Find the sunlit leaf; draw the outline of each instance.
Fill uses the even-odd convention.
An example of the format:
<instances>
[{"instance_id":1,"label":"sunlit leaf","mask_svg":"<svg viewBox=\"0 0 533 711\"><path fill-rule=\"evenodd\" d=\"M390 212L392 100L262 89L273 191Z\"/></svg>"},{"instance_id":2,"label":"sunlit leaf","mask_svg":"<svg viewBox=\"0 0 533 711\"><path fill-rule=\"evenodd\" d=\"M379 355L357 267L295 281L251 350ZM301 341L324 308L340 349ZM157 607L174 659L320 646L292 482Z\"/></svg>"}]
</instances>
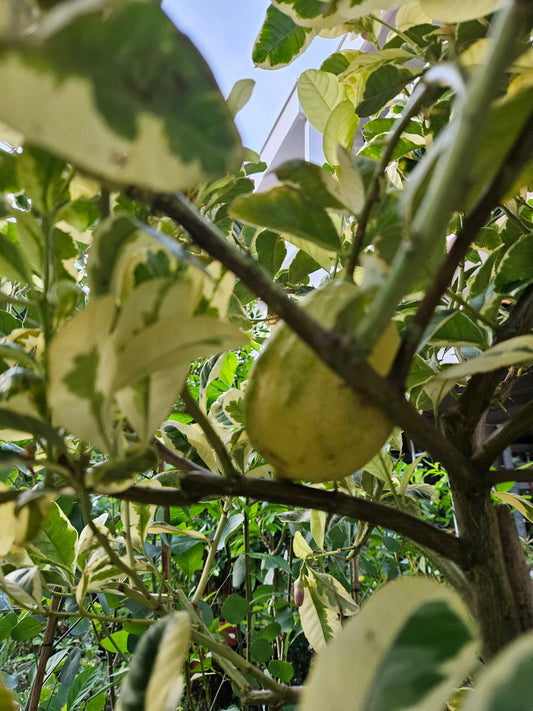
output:
<instances>
[{"instance_id":1,"label":"sunlit leaf","mask_svg":"<svg viewBox=\"0 0 533 711\"><path fill-rule=\"evenodd\" d=\"M353 105L350 100L343 100L332 111L328 119L324 129L323 142L323 148L326 159L329 164L335 166L339 164L338 153L339 146L346 149L351 149L354 139L358 124L358 118L355 113Z\"/></svg>"},{"instance_id":2,"label":"sunlit leaf","mask_svg":"<svg viewBox=\"0 0 533 711\"><path fill-rule=\"evenodd\" d=\"M251 79L241 79L235 83L227 99L228 108L234 117L247 103L251 96L255 83L255 81Z\"/></svg>"},{"instance_id":3,"label":"sunlit leaf","mask_svg":"<svg viewBox=\"0 0 533 711\"><path fill-rule=\"evenodd\" d=\"M296 25L291 18L281 12L272 5L267 8L266 18L254 45L252 56L254 63L259 67L265 69L281 68L289 63L304 51L314 37L314 32Z\"/></svg>"},{"instance_id":4,"label":"sunlit leaf","mask_svg":"<svg viewBox=\"0 0 533 711\"><path fill-rule=\"evenodd\" d=\"M76 546L78 538L77 532L56 502L52 502L49 509L46 524L44 528L31 545L31 550L36 556L62 568L67 571L71 571L76 555Z\"/></svg>"},{"instance_id":5,"label":"sunlit leaf","mask_svg":"<svg viewBox=\"0 0 533 711\"><path fill-rule=\"evenodd\" d=\"M337 105L346 99L346 90L334 74L313 69L309 69L300 76L298 83L298 97L303 111L307 119L315 129L322 133L333 110Z\"/></svg>"},{"instance_id":6,"label":"sunlit leaf","mask_svg":"<svg viewBox=\"0 0 533 711\"><path fill-rule=\"evenodd\" d=\"M78 313L61 329L52 342L49 355L50 371L49 398L54 424L66 427L79 438L96 446L105 451L109 449L109 441L112 423L112 385L115 374L115 355L109 335L115 312L114 297L104 296L92 300L86 308Z\"/></svg>"},{"instance_id":7,"label":"sunlit leaf","mask_svg":"<svg viewBox=\"0 0 533 711\"><path fill-rule=\"evenodd\" d=\"M533 524L533 504L522 496L509 492L493 492L495 496L505 503L507 503L518 511L529 521Z\"/></svg>"},{"instance_id":8,"label":"sunlit leaf","mask_svg":"<svg viewBox=\"0 0 533 711\"><path fill-rule=\"evenodd\" d=\"M303 602L299 609L302 628L307 639L314 650L319 651L340 632L344 618L357 612L357 606L342 586L333 576L307 569L306 575L300 576L304 587L304 597Z\"/></svg>"},{"instance_id":9,"label":"sunlit leaf","mask_svg":"<svg viewBox=\"0 0 533 711\"><path fill-rule=\"evenodd\" d=\"M505 6L507 0L471 0L466 3L461 0L446 0L446 3L441 0L420 0L420 4L424 12L433 19L446 23L457 23L470 20L487 15Z\"/></svg>"},{"instance_id":10,"label":"sunlit leaf","mask_svg":"<svg viewBox=\"0 0 533 711\"><path fill-rule=\"evenodd\" d=\"M306 541L300 531L296 531L293 541L293 546L294 554L300 559L304 560L308 557L313 555L313 550Z\"/></svg>"},{"instance_id":11,"label":"sunlit leaf","mask_svg":"<svg viewBox=\"0 0 533 711\"><path fill-rule=\"evenodd\" d=\"M179 32L155 2L117 3L109 13L106 2L97 3L74 3L54 8L28 41L24 34L4 36L0 51L0 81L11 100L2 104L0 119L22 131L28 139L78 165L88 172L122 185L135 184L157 190L178 190L197 184L206 177L238 169L241 158L240 141L223 98L207 65L187 37Z\"/></svg>"}]
</instances>

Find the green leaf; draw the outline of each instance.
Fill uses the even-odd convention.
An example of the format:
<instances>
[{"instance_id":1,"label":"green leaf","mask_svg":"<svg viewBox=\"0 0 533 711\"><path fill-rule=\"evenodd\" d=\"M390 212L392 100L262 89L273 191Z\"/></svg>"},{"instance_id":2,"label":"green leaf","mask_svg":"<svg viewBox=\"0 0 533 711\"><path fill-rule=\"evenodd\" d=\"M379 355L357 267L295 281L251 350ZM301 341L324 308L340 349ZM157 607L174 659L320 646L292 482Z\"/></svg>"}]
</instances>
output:
<instances>
[{"instance_id":1,"label":"green leaf","mask_svg":"<svg viewBox=\"0 0 533 711\"><path fill-rule=\"evenodd\" d=\"M231 624L238 624L244 620L245 620L249 610L249 603L246 599L235 593L233 593L226 598L221 609L221 614L224 619Z\"/></svg>"},{"instance_id":2,"label":"green leaf","mask_svg":"<svg viewBox=\"0 0 533 711\"><path fill-rule=\"evenodd\" d=\"M54 444L62 450L64 449L64 442L57 432L49 423L32 416L16 412L8 408L0 407L0 429L7 428L31 434L45 439Z\"/></svg>"},{"instance_id":3,"label":"green leaf","mask_svg":"<svg viewBox=\"0 0 533 711\"><path fill-rule=\"evenodd\" d=\"M533 262L533 233L521 237L515 242L511 246L505 254L498 267L495 280L495 288L501 293L508 293L517 288L522 288L530 284L533 280L533 275L530 266Z\"/></svg>"},{"instance_id":4,"label":"green leaf","mask_svg":"<svg viewBox=\"0 0 533 711\"><path fill-rule=\"evenodd\" d=\"M533 86L525 86L522 90L505 96L494 103L488 115L485 128L480 138L474 161L470 161L470 182L471 188L465 198L465 203L460 209L467 211L480 196L507 158L508 153L530 118L533 101ZM521 187L529 182L529 172L527 164L523 172L517 172L515 183L510 190L510 195L517 193Z\"/></svg>"},{"instance_id":5,"label":"green leaf","mask_svg":"<svg viewBox=\"0 0 533 711\"><path fill-rule=\"evenodd\" d=\"M100 644L105 650L114 654L121 651L124 655L128 653L128 648L127 643L129 635L124 629L112 633L100 640Z\"/></svg>"},{"instance_id":6,"label":"green leaf","mask_svg":"<svg viewBox=\"0 0 533 711\"><path fill-rule=\"evenodd\" d=\"M359 613L346 622L326 649L319 653L311 670L301 701L301 711L317 711L331 706L340 711L406 711L410 709L439 709L444 707L447 699L476 662L476 645L468 611L455 592L431 580L420 577L404 577L383 587L371 596Z\"/></svg>"},{"instance_id":7,"label":"green leaf","mask_svg":"<svg viewBox=\"0 0 533 711\"><path fill-rule=\"evenodd\" d=\"M344 100L337 104L331 113L324 128L323 143L323 148L326 159L330 165L335 166L339 164L338 150L339 146L346 149L351 149L359 122L354 110L352 102L348 100Z\"/></svg>"},{"instance_id":8,"label":"green leaf","mask_svg":"<svg viewBox=\"0 0 533 711\"><path fill-rule=\"evenodd\" d=\"M190 622L186 613L180 612L161 619L142 636L137 646L130 665L129 671L123 683L117 711L166 711L177 706L182 694L183 680L181 673L189 645L190 631Z\"/></svg>"},{"instance_id":9,"label":"green leaf","mask_svg":"<svg viewBox=\"0 0 533 711\"><path fill-rule=\"evenodd\" d=\"M325 211L308 200L298 191L284 186L279 186L263 193L257 193L249 196L237 198L230 208L230 214L234 217L245 222L275 230L282 233L286 232L297 237L310 241L322 247L339 250L341 245L339 236L332 221Z\"/></svg>"},{"instance_id":10,"label":"green leaf","mask_svg":"<svg viewBox=\"0 0 533 711\"><path fill-rule=\"evenodd\" d=\"M42 631L43 623L29 615L25 615L11 630L11 638L18 642L24 642L37 636Z\"/></svg>"},{"instance_id":11,"label":"green leaf","mask_svg":"<svg viewBox=\"0 0 533 711\"><path fill-rule=\"evenodd\" d=\"M531 705L531 671L533 667L533 633L529 632L516 640L508 646L489 664L481 675L473 693L468 695L465 705L461 707L462 711L523 711Z\"/></svg>"},{"instance_id":12,"label":"green leaf","mask_svg":"<svg viewBox=\"0 0 533 711\"><path fill-rule=\"evenodd\" d=\"M13 612L6 613L8 614L3 614L0 618L0 639L5 639L9 637L11 633L11 631L17 623L18 621L17 615Z\"/></svg>"},{"instance_id":13,"label":"green leaf","mask_svg":"<svg viewBox=\"0 0 533 711\"><path fill-rule=\"evenodd\" d=\"M124 459L107 459L95 465L87 471L87 484L99 491L107 493L124 490L133 484L138 476L147 470L157 465L157 458L153 450L149 449L130 447L126 452Z\"/></svg>"},{"instance_id":14,"label":"green leaf","mask_svg":"<svg viewBox=\"0 0 533 711\"><path fill-rule=\"evenodd\" d=\"M4 36L0 52L0 82L11 98L0 107L0 119L22 131L29 140L81 167L86 171L121 185L137 184L153 190L172 191L188 188L206 178L237 170L242 158L240 141L225 102L206 63L186 36L180 33L155 2L119 3L109 13L103 1L98 12L93 2L81 7L78 3L52 10L47 25L35 28L43 41L33 42L15 34ZM28 95L39 109L37 113L26 110Z\"/></svg>"},{"instance_id":15,"label":"green leaf","mask_svg":"<svg viewBox=\"0 0 533 711\"><path fill-rule=\"evenodd\" d=\"M376 69L369 77L365 85L363 99L356 108L357 115L361 117L365 117L379 112L391 100L400 93L407 84L412 81L414 77L413 72L409 69L403 68L401 69L393 65L387 64Z\"/></svg>"},{"instance_id":16,"label":"green leaf","mask_svg":"<svg viewBox=\"0 0 533 711\"><path fill-rule=\"evenodd\" d=\"M275 174L287 186L300 190L306 198L319 207L327 209L345 210L347 206L342 200L339 184L325 169L315 164L299 159L293 159L274 169Z\"/></svg>"},{"instance_id":17,"label":"green leaf","mask_svg":"<svg viewBox=\"0 0 533 711\"><path fill-rule=\"evenodd\" d=\"M313 69L309 69L302 73L298 81L298 97L304 114L313 127L321 133L325 130L328 120L332 112L338 104L347 99L345 88L335 75L328 72Z\"/></svg>"},{"instance_id":18,"label":"green leaf","mask_svg":"<svg viewBox=\"0 0 533 711\"><path fill-rule=\"evenodd\" d=\"M64 161L36 146L25 144L22 152L17 161L17 173L19 181L28 197L31 199L33 207L42 214L48 213L59 201L66 188L66 184L63 174L67 167Z\"/></svg>"},{"instance_id":19,"label":"green leaf","mask_svg":"<svg viewBox=\"0 0 533 711\"><path fill-rule=\"evenodd\" d=\"M268 670L270 674L274 677L287 684L292 680L294 673L293 665L289 662L283 660L279 660L275 659L270 661L268 665Z\"/></svg>"},{"instance_id":20,"label":"green leaf","mask_svg":"<svg viewBox=\"0 0 533 711\"><path fill-rule=\"evenodd\" d=\"M459 347L467 345L473 345L484 350L488 345L488 334L463 312L459 311L450 312L445 315L438 311L436 315L444 315L444 319L440 320L440 324L427 338L432 345L451 346Z\"/></svg>"},{"instance_id":21,"label":"green leaf","mask_svg":"<svg viewBox=\"0 0 533 711\"><path fill-rule=\"evenodd\" d=\"M24 258L19 245L15 243L0 231L0 272L5 278L15 282L30 283L30 279L28 266Z\"/></svg>"},{"instance_id":22,"label":"green leaf","mask_svg":"<svg viewBox=\"0 0 533 711\"><path fill-rule=\"evenodd\" d=\"M254 45L252 55L253 62L259 67L265 69L281 68L289 63L304 51L314 37L314 32L296 25L292 19L272 5L267 8L266 18Z\"/></svg>"},{"instance_id":23,"label":"green leaf","mask_svg":"<svg viewBox=\"0 0 533 711\"><path fill-rule=\"evenodd\" d=\"M255 81L251 79L241 79L235 83L227 99L228 108L232 116L234 116L246 105L250 98L255 85Z\"/></svg>"},{"instance_id":24,"label":"green leaf","mask_svg":"<svg viewBox=\"0 0 533 711\"><path fill-rule=\"evenodd\" d=\"M430 18L446 23L456 23L463 22L488 15L501 8L506 4L505 0L470 0L467 4L462 0L446 0L446 3L441 0L420 0L421 8Z\"/></svg>"},{"instance_id":25,"label":"green leaf","mask_svg":"<svg viewBox=\"0 0 533 711\"><path fill-rule=\"evenodd\" d=\"M269 661L273 654L272 644L264 638L258 638L253 641L250 646L250 651L251 657L255 662L263 664Z\"/></svg>"},{"instance_id":26,"label":"green leaf","mask_svg":"<svg viewBox=\"0 0 533 711\"><path fill-rule=\"evenodd\" d=\"M258 256L258 260L262 267L273 276L277 274L285 258L287 252L284 241L275 233L265 230L259 234L256 240L256 248Z\"/></svg>"},{"instance_id":27,"label":"green leaf","mask_svg":"<svg viewBox=\"0 0 533 711\"><path fill-rule=\"evenodd\" d=\"M51 503L45 527L31 545L32 552L39 558L43 558L48 562L61 568L70 573L76 556L76 548L78 537L76 530L56 502Z\"/></svg>"}]
</instances>

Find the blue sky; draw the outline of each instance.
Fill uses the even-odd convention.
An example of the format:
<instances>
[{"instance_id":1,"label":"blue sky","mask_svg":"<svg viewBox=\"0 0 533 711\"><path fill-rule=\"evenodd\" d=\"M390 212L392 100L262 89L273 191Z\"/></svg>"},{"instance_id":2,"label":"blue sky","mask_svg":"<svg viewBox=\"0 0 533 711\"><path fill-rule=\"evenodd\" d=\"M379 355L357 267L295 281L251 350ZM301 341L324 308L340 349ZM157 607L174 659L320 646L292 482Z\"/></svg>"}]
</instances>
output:
<instances>
[{"instance_id":1,"label":"blue sky","mask_svg":"<svg viewBox=\"0 0 533 711\"><path fill-rule=\"evenodd\" d=\"M269 0L196 0L185 2L181 0L165 0L162 6L181 31L187 34L195 44L209 64L225 97L237 79L252 78L257 82L249 104L237 115L237 124L246 146L259 152L265 139L299 75L308 67L318 67L325 57L335 50L338 41L315 39L304 55L287 67L273 71L255 69L251 58L253 45L264 19Z\"/></svg>"}]
</instances>

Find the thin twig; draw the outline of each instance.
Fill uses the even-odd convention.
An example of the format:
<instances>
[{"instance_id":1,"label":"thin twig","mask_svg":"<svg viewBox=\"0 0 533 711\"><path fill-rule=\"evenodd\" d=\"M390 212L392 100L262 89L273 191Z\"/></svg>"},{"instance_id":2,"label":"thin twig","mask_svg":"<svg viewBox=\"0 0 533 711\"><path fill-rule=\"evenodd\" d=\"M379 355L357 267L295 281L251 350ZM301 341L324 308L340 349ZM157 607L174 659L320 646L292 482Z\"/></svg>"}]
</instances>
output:
<instances>
[{"instance_id":1,"label":"thin twig","mask_svg":"<svg viewBox=\"0 0 533 711\"><path fill-rule=\"evenodd\" d=\"M426 84L419 84L415 89L412 96L403 113L394 125L386 144L382 156L373 173L364 205L358 220L353 240L352 248L346 266L346 276L351 279L359 260L359 256L364 242L364 238L372 209L380 196L383 176L394 151L395 146L412 117L417 113L425 101L430 89Z\"/></svg>"},{"instance_id":2,"label":"thin twig","mask_svg":"<svg viewBox=\"0 0 533 711\"><path fill-rule=\"evenodd\" d=\"M57 617L50 616L47 621L38 661L37 668L33 681L30 698L28 702L27 711L37 711L41 694L46 671L46 666L51 655L53 642L57 621ZM52 594L50 606L50 611L57 612L61 597Z\"/></svg>"},{"instance_id":3,"label":"thin twig","mask_svg":"<svg viewBox=\"0 0 533 711\"><path fill-rule=\"evenodd\" d=\"M228 514L226 504L223 502L221 513L213 539L210 542L208 555L199 581L193 597L191 601L194 606L198 605L202 598L207 584L210 578L218 547L221 538L226 524Z\"/></svg>"}]
</instances>

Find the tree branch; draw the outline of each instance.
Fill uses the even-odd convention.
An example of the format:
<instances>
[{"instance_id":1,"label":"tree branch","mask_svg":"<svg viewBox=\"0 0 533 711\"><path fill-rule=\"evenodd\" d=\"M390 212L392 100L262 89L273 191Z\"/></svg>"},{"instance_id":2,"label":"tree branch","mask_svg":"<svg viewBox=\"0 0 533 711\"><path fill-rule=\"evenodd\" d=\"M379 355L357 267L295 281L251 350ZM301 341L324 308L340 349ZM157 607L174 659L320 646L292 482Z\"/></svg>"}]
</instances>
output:
<instances>
[{"instance_id":1,"label":"tree branch","mask_svg":"<svg viewBox=\"0 0 533 711\"><path fill-rule=\"evenodd\" d=\"M523 434L533 426L533 401L521 406L520 410L502 424L502 426L483 442L477 451L473 454L473 463L480 471L484 471L488 469L500 453L519 438ZM533 478L533 473L530 472L530 477L527 481Z\"/></svg>"},{"instance_id":2,"label":"tree branch","mask_svg":"<svg viewBox=\"0 0 533 711\"><path fill-rule=\"evenodd\" d=\"M343 515L361 520L393 530L417 544L428 547L463 568L467 568L469 564L468 555L460 539L424 521L399 510L381 504L350 496L338 491L327 491L280 480L274 481L265 479L245 478L230 480L215 474L202 472L183 475L180 490L167 487L162 490L133 486L124 491L113 494L116 498L157 505L178 506L187 505L207 497L232 496L241 496L263 501L324 511Z\"/></svg>"},{"instance_id":3,"label":"tree branch","mask_svg":"<svg viewBox=\"0 0 533 711\"><path fill-rule=\"evenodd\" d=\"M492 487L502 483L514 481L515 482L529 482L533 481L533 464L524 469L504 469L506 468L491 470L489 473L487 479L487 485Z\"/></svg>"},{"instance_id":4,"label":"tree branch","mask_svg":"<svg viewBox=\"0 0 533 711\"><path fill-rule=\"evenodd\" d=\"M451 282L458 265L462 262L479 231L486 223L493 209L512 186L520 169L533 153L533 113L519 135L490 184L464 219L463 224L449 252L437 271L403 337L402 343L389 377L397 382L404 383L410 363L420 343L421 339L442 296Z\"/></svg>"}]
</instances>

